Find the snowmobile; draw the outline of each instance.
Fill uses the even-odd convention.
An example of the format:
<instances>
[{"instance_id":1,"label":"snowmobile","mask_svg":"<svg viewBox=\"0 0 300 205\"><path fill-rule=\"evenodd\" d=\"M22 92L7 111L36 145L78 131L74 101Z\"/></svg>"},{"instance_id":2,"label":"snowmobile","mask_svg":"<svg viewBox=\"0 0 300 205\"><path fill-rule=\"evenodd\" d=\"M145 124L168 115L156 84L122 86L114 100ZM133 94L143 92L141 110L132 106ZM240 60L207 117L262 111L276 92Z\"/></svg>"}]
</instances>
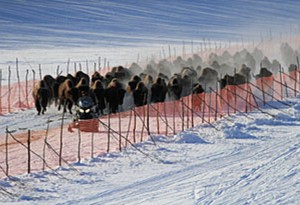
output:
<instances>
[{"instance_id":1,"label":"snowmobile","mask_svg":"<svg viewBox=\"0 0 300 205\"><path fill-rule=\"evenodd\" d=\"M99 117L98 116L96 109L96 107L94 103L92 98L89 96L82 96L84 97L80 97L78 101L76 106L75 107L76 114L75 115L75 121L78 120L84 120L91 119Z\"/></svg>"},{"instance_id":2,"label":"snowmobile","mask_svg":"<svg viewBox=\"0 0 300 205\"><path fill-rule=\"evenodd\" d=\"M83 96L81 97L80 97L75 107L75 115L73 121L74 122L69 125L69 131L73 133L72 128L77 128L84 132L98 132L99 124L98 117L98 113L95 105L91 97L89 96Z\"/></svg>"}]
</instances>

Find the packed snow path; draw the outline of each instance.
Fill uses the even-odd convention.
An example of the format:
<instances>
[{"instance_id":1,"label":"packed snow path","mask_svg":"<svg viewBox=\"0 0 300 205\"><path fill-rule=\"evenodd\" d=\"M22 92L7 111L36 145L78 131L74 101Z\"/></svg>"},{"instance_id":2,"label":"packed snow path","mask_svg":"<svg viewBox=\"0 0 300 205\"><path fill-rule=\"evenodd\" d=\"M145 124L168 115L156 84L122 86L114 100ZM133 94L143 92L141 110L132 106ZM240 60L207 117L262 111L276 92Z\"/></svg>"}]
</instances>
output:
<instances>
[{"instance_id":1,"label":"packed snow path","mask_svg":"<svg viewBox=\"0 0 300 205\"><path fill-rule=\"evenodd\" d=\"M173 137L156 136L157 147L150 140L137 145L138 150L132 147L120 152L111 153L74 165L75 169L64 167L59 168L56 172L50 171L20 176L0 181L2 188L0 201L24 204L159 204L298 204L300 200L300 141L300 102L298 98L290 100L294 107L284 107L278 104L279 110L266 108L263 110L276 115L275 119L258 111L250 114L246 117L241 115L230 116L230 120L223 119L215 124L221 132L207 125L202 125L185 131Z\"/></svg>"}]
</instances>

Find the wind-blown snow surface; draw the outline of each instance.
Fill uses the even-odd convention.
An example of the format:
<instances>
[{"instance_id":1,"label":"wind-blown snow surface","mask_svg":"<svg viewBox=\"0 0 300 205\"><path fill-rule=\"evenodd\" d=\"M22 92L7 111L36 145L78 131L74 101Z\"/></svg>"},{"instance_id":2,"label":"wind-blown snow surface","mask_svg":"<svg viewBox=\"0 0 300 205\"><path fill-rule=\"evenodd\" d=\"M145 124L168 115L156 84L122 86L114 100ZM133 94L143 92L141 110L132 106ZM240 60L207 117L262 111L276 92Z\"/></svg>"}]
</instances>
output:
<instances>
[{"instance_id":1,"label":"wind-blown snow surface","mask_svg":"<svg viewBox=\"0 0 300 205\"><path fill-rule=\"evenodd\" d=\"M285 106L279 102L271 104L279 109L272 109L267 106L263 108L265 113L258 111L244 115L238 114L225 118L212 125L201 125L182 132L174 136L153 136L156 145L150 140L136 145L120 152L107 154L78 164L73 164L74 167L61 167L55 172L51 171L13 177L11 180L3 179L0 182L2 188L0 196L1 204L300 204L300 97L285 101L292 106ZM11 194L5 193L5 190Z\"/></svg>"},{"instance_id":2,"label":"wind-blown snow surface","mask_svg":"<svg viewBox=\"0 0 300 205\"><path fill-rule=\"evenodd\" d=\"M72 0L54 0L50 1L38 0L0 0L0 67L3 71L4 85L7 79L7 69L9 65L15 71L15 62L18 57L21 76L25 76L27 70L38 69L40 64L44 74L50 70L50 74L56 74L56 69L58 65L64 72L69 58L71 63L70 68L76 63L81 63L85 69L88 60L90 71L94 67L94 63L98 63L98 57L101 57L101 67L104 67L104 57L110 62L110 66L124 65L139 61L145 62L153 58L157 60L165 57L182 55L183 51L190 53L218 46L225 47L243 42L259 42L286 36L298 34L300 30L299 23L300 15L299 11L300 2L293 0L282 0L270 1L266 0L198 1L166 0L168 1L146 0L137 2L132 0L88 0L84 1Z\"/></svg>"}]
</instances>

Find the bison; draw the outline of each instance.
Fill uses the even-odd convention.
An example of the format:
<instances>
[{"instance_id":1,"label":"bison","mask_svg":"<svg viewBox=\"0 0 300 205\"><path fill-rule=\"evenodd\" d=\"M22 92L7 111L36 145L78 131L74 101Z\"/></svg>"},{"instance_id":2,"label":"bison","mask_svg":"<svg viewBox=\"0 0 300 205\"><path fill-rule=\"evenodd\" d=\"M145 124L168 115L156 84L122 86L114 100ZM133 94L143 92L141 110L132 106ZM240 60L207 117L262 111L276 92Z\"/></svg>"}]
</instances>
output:
<instances>
[{"instance_id":1,"label":"bison","mask_svg":"<svg viewBox=\"0 0 300 205\"><path fill-rule=\"evenodd\" d=\"M263 77L269 77L273 75L273 73L266 68L261 68L260 71L260 73L255 76L255 80L256 79Z\"/></svg>"},{"instance_id":2,"label":"bison","mask_svg":"<svg viewBox=\"0 0 300 205\"><path fill-rule=\"evenodd\" d=\"M140 81L137 85L135 90L133 92L133 97L135 106L142 106L146 104L147 104L148 90L148 89L142 81Z\"/></svg>"},{"instance_id":3,"label":"bison","mask_svg":"<svg viewBox=\"0 0 300 205\"><path fill-rule=\"evenodd\" d=\"M58 111L59 109L60 111L62 104L63 106L63 111L65 112L68 110L65 108L68 108L70 114L72 114L72 108L74 104L78 101L79 97L79 93L78 88L75 87L73 83L70 79L66 79L59 87L58 93L59 99Z\"/></svg>"},{"instance_id":4,"label":"bison","mask_svg":"<svg viewBox=\"0 0 300 205\"><path fill-rule=\"evenodd\" d=\"M109 113L116 113L118 110L119 105L121 105L123 104L123 100L126 92L125 89L123 89L122 85L119 83L117 79L113 79L105 90L104 95L109 108Z\"/></svg>"},{"instance_id":5,"label":"bison","mask_svg":"<svg viewBox=\"0 0 300 205\"><path fill-rule=\"evenodd\" d=\"M92 86L91 89L91 96L96 105L98 111L102 114L104 114L103 110L104 110L106 106L105 104L104 93L104 89L100 80L96 80Z\"/></svg>"},{"instance_id":6,"label":"bison","mask_svg":"<svg viewBox=\"0 0 300 205\"><path fill-rule=\"evenodd\" d=\"M183 87L182 88L182 83L180 78L180 74L179 76L175 75L171 77L168 83L168 92L169 100L179 100L181 96Z\"/></svg>"},{"instance_id":7,"label":"bison","mask_svg":"<svg viewBox=\"0 0 300 205\"><path fill-rule=\"evenodd\" d=\"M159 102L164 102L166 97L167 90L167 86L163 78L157 77L153 84L152 85L150 89L151 91L151 98L150 102L156 103Z\"/></svg>"},{"instance_id":8,"label":"bison","mask_svg":"<svg viewBox=\"0 0 300 205\"><path fill-rule=\"evenodd\" d=\"M36 109L38 113L39 116L41 112L43 114L44 114L46 110L48 104L50 92L49 89L44 80L40 80L36 85L33 91L33 96L35 104Z\"/></svg>"}]
</instances>

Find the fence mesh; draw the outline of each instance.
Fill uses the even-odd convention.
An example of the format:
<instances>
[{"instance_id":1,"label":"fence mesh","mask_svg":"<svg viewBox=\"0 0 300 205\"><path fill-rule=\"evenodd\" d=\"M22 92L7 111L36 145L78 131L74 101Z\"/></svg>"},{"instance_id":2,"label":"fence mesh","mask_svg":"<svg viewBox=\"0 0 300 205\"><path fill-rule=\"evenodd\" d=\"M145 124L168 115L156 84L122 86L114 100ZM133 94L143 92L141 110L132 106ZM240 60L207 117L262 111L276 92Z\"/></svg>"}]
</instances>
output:
<instances>
[{"instance_id":1,"label":"fence mesh","mask_svg":"<svg viewBox=\"0 0 300 205\"><path fill-rule=\"evenodd\" d=\"M279 101L286 97L296 96L300 90L299 69L288 73L281 72L270 77L263 77L242 85L228 85L224 88L220 90L213 90L209 93L193 94L176 101L172 101L145 105L146 106L136 107L128 111L102 116L96 119L80 121L58 127L45 130L35 130L13 133L7 130L5 135L1 136L0 141L0 162L3 172L0 172L0 177L50 169L73 162L110 152L121 150L128 146L134 146L134 143L141 142L150 138L154 135L172 135L189 128L204 123L212 125L211 123L223 117L236 113L246 113L257 109L271 101ZM30 81L25 83L1 86L1 97L0 106L1 114L32 108L34 103L30 95L34 82Z\"/></svg>"}]
</instances>

